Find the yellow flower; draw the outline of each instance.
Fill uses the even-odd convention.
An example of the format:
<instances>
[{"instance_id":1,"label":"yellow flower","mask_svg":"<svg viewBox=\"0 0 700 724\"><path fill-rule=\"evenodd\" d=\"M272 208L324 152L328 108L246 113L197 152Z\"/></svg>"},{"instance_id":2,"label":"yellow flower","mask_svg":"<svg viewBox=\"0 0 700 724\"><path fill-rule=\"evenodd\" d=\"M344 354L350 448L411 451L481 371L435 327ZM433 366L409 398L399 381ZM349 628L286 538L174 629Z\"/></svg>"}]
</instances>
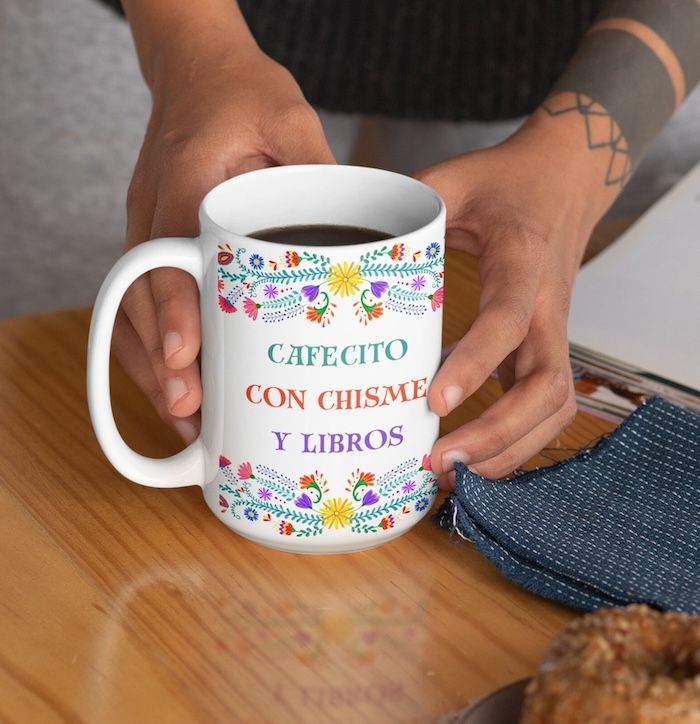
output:
<instances>
[{"instance_id":1,"label":"yellow flower","mask_svg":"<svg viewBox=\"0 0 700 724\"><path fill-rule=\"evenodd\" d=\"M337 529L346 527L350 522L353 512L353 506L351 501L347 499L338 498L327 500L320 510L320 512L324 526Z\"/></svg>"},{"instance_id":2,"label":"yellow flower","mask_svg":"<svg viewBox=\"0 0 700 724\"><path fill-rule=\"evenodd\" d=\"M328 279L329 286L331 293L342 297L356 294L363 281L359 265L355 262L341 262L331 266L331 270Z\"/></svg>"}]
</instances>

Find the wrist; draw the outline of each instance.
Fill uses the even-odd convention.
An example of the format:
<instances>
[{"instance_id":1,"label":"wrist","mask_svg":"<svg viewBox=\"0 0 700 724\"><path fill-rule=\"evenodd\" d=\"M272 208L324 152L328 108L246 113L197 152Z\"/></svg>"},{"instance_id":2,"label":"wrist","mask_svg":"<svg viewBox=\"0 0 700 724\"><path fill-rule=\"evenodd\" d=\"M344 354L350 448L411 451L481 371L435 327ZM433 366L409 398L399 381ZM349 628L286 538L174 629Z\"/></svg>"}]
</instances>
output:
<instances>
[{"instance_id":1,"label":"wrist","mask_svg":"<svg viewBox=\"0 0 700 724\"><path fill-rule=\"evenodd\" d=\"M143 76L152 93L158 89L167 86L171 79L179 78L181 83L227 64L232 64L238 59L260 51L239 9L235 0L209 0L202 0L194 3L177 0L153 0L148 3L132 0L122 0L133 34Z\"/></svg>"},{"instance_id":2,"label":"wrist","mask_svg":"<svg viewBox=\"0 0 700 724\"><path fill-rule=\"evenodd\" d=\"M611 205L621 189L620 184L610 185L606 180L611 159L611 151L603 146L590 148L584 119L573 116L552 117L540 107L507 142L513 148L526 158L545 180L555 203L571 217L571 221L581 228L591 230Z\"/></svg>"}]
</instances>

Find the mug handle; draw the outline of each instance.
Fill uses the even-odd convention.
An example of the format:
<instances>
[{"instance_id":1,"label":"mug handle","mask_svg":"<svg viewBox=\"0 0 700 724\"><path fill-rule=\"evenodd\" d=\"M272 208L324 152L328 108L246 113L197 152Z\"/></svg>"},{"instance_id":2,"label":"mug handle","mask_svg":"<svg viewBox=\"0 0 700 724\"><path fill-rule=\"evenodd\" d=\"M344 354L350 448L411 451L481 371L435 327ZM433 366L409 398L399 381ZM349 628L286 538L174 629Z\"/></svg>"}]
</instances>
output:
<instances>
[{"instance_id":1,"label":"mug handle","mask_svg":"<svg viewBox=\"0 0 700 724\"><path fill-rule=\"evenodd\" d=\"M87 387L88 405L93 426L99 443L108 460L122 475L136 483L152 487L171 488L205 484L206 458L201 436L182 451L171 457L160 459L148 458L137 453L125 443L118 430L114 420L111 402L109 372L111 340L115 320L123 295L134 281L143 274L153 269L166 266L183 270L194 276L201 293L203 282L203 260L199 245L191 238L163 238L142 243L123 255L109 272L100 289L93 309L88 342Z\"/></svg>"}]
</instances>

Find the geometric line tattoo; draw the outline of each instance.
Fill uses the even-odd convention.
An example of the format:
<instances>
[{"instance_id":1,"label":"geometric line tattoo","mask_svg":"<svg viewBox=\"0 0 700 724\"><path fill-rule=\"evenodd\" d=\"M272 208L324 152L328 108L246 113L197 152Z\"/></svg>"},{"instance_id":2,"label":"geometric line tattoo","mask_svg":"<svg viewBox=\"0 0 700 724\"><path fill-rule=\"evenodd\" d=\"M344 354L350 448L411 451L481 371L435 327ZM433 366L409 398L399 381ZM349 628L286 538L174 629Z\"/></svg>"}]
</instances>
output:
<instances>
[{"instance_id":1,"label":"geometric line tattoo","mask_svg":"<svg viewBox=\"0 0 700 724\"><path fill-rule=\"evenodd\" d=\"M624 186L632 173L632 163L627 143L618 125L605 108L584 94L571 92L557 93L546 100L542 107L552 117L572 113L579 113L584 118L587 145L590 150L600 149L609 151L609 159L604 184Z\"/></svg>"}]
</instances>

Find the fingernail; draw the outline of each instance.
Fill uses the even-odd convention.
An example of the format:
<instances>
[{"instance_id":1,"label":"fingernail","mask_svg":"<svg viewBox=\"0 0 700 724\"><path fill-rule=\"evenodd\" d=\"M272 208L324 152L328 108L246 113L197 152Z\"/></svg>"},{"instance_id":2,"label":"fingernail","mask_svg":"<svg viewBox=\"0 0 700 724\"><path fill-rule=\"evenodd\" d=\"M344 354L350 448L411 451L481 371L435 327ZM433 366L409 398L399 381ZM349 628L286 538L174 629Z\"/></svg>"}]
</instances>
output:
<instances>
[{"instance_id":1,"label":"fingernail","mask_svg":"<svg viewBox=\"0 0 700 724\"><path fill-rule=\"evenodd\" d=\"M170 358L183 348L183 341L181 336L178 332L170 331L165 334L163 345L164 355L164 359L167 360Z\"/></svg>"},{"instance_id":2,"label":"fingernail","mask_svg":"<svg viewBox=\"0 0 700 724\"><path fill-rule=\"evenodd\" d=\"M443 389L442 394L448 413L455 409L459 405L463 398L463 390L460 386L452 385L448 385Z\"/></svg>"},{"instance_id":3,"label":"fingernail","mask_svg":"<svg viewBox=\"0 0 700 724\"><path fill-rule=\"evenodd\" d=\"M447 472L453 469L456 463L461 463L466 465L468 462L468 456L464 451L458 450L451 450L443 453L441 457L442 463L443 471Z\"/></svg>"},{"instance_id":4,"label":"fingernail","mask_svg":"<svg viewBox=\"0 0 700 724\"><path fill-rule=\"evenodd\" d=\"M178 377L167 379L166 386L166 396L169 408L173 408L181 398L188 393L188 387L182 378Z\"/></svg>"},{"instance_id":5,"label":"fingernail","mask_svg":"<svg viewBox=\"0 0 700 724\"><path fill-rule=\"evenodd\" d=\"M177 431L186 444L190 444L197 438L198 434L197 430L193 424L186 420L177 420L174 424Z\"/></svg>"}]
</instances>

